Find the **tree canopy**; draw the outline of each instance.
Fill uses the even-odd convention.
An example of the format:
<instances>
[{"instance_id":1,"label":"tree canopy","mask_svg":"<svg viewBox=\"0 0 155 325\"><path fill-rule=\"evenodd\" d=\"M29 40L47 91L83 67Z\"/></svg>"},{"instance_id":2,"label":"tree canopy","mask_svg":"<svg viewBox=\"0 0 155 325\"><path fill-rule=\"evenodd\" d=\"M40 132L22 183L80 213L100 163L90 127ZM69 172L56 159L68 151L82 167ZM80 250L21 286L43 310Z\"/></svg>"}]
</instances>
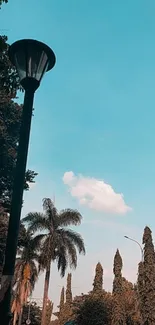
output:
<instances>
[{"instance_id":1,"label":"tree canopy","mask_svg":"<svg viewBox=\"0 0 155 325\"><path fill-rule=\"evenodd\" d=\"M1 8L2 3L7 3L9 1L7 0L0 0L0 10Z\"/></svg>"},{"instance_id":2,"label":"tree canopy","mask_svg":"<svg viewBox=\"0 0 155 325\"><path fill-rule=\"evenodd\" d=\"M76 324L81 325L104 325L104 324L107 325L108 321L108 313L104 301L96 299L90 298L91 299L86 299L79 309L77 311Z\"/></svg>"},{"instance_id":3,"label":"tree canopy","mask_svg":"<svg viewBox=\"0 0 155 325\"><path fill-rule=\"evenodd\" d=\"M25 325L28 318L28 314L29 316L29 318L31 322L31 325L40 325L41 321L41 310L39 306L38 307L36 303L28 303L28 304L24 306L23 310L22 325Z\"/></svg>"},{"instance_id":4,"label":"tree canopy","mask_svg":"<svg viewBox=\"0 0 155 325\"><path fill-rule=\"evenodd\" d=\"M42 325L45 323L45 312L46 304L48 297L48 293L50 277L51 266L51 262L56 262L59 270L62 277L64 276L68 265L73 268L76 268L77 264L77 252L85 254L85 248L83 239L80 234L66 227L71 226L75 226L80 224L82 217L80 213L76 210L68 209L63 210L59 212L50 198L44 198L43 201L43 209L44 213L34 212L30 213L23 219L23 223L28 226L29 231L32 231L36 236L36 240L40 240L40 257L39 261L40 269L46 270L45 276L44 293L43 303L42 320ZM68 279L68 285L71 281L71 275ZM69 291L69 299L71 298L71 294Z\"/></svg>"}]
</instances>

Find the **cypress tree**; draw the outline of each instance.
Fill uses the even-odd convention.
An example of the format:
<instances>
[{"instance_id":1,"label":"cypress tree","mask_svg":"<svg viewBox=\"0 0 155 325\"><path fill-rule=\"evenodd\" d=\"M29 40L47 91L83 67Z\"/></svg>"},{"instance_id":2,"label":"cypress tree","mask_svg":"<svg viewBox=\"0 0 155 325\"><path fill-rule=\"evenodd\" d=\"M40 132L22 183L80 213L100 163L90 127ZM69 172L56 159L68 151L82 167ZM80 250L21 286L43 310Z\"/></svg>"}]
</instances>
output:
<instances>
[{"instance_id":1,"label":"cypress tree","mask_svg":"<svg viewBox=\"0 0 155 325\"><path fill-rule=\"evenodd\" d=\"M125 310L125 313L126 325L136 325L141 324L141 319L139 310L138 306L137 295L137 291L135 286L130 282L123 278L123 298Z\"/></svg>"},{"instance_id":2,"label":"cypress tree","mask_svg":"<svg viewBox=\"0 0 155 325\"><path fill-rule=\"evenodd\" d=\"M70 272L67 277L67 281L66 296L66 303L70 305L72 302L72 297L71 282L72 276Z\"/></svg>"},{"instance_id":3,"label":"cypress tree","mask_svg":"<svg viewBox=\"0 0 155 325\"><path fill-rule=\"evenodd\" d=\"M59 305L60 311L61 313L61 311L64 306L64 286L61 291L60 302L60 307Z\"/></svg>"},{"instance_id":4,"label":"cypress tree","mask_svg":"<svg viewBox=\"0 0 155 325\"><path fill-rule=\"evenodd\" d=\"M141 280L139 279L139 289L142 290L142 297L141 301L142 311L143 324L148 325L154 325L155 323L155 257L154 246L152 240L152 233L149 227L145 227L144 232L143 238L144 250L144 262L143 267L142 269L142 265L140 265L139 270L139 277L141 273Z\"/></svg>"},{"instance_id":5,"label":"cypress tree","mask_svg":"<svg viewBox=\"0 0 155 325\"><path fill-rule=\"evenodd\" d=\"M93 285L93 292L94 294L98 294L102 293L103 281L103 269L101 263L98 263L96 266L95 275Z\"/></svg>"},{"instance_id":6,"label":"cypress tree","mask_svg":"<svg viewBox=\"0 0 155 325\"><path fill-rule=\"evenodd\" d=\"M64 286L61 291L60 298L60 303L58 307L59 309L59 311L53 313L53 315L57 317L59 319L57 320L59 325L60 324L63 322L64 306L65 302L64 291Z\"/></svg>"},{"instance_id":7,"label":"cypress tree","mask_svg":"<svg viewBox=\"0 0 155 325\"><path fill-rule=\"evenodd\" d=\"M72 320L73 316L72 303L72 293L71 284L72 276L70 272L67 277L66 297L66 301L64 303L64 288L62 288L60 299L60 301L59 312L55 313L53 314L58 317L59 323L59 325L63 325L68 321Z\"/></svg>"},{"instance_id":8,"label":"cypress tree","mask_svg":"<svg viewBox=\"0 0 155 325\"><path fill-rule=\"evenodd\" d=\"M112 325L126 325L125 318L125 314L123 296L123 287L122 270L123 262L122 264L122 259L120 255L119 250L117 250L114 259L114 265L113 270L114 274L113 289L113 299L112 318Z\"/></svg>"},{"instance_id":9,"label":"cypress tree","mask_svg":"<svg viewBox=\"0 0 155 325\"><path fill-rule=\"evenodd\" d=\"M46 306L46 314L45 321L45 325L49 325L50 323L53 310L53 304L49 299Z\"/></svg>"},{"instance_id":10,"label":"cypress tree","mask_svg":"<svg viewBox=\"0 0 155 325\"><path fill-rule=\"evenodd\" d=\"M145 318L145 293L144 276L144 263L141 261L138 266L138 272L137 287L138 303L139 307L142 320L146 319Z\"/></svg>"}]
</instances>

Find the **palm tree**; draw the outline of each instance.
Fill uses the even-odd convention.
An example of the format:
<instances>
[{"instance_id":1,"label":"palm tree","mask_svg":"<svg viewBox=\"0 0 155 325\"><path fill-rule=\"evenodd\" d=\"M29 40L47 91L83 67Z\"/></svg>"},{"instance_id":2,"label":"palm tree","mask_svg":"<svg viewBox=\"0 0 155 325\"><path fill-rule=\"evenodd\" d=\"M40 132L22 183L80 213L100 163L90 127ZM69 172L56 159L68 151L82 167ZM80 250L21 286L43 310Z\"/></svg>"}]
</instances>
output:
<instances>
[{"instance_id":1,"label":"palm tree","mask_svg":"<svg viewBox=\"0 0 155 325\"><path fill-rule=\"evenodd\" d=\"M73 225L74 226L81 224L82 215L76 210L66 209L58 212L54 204L50 198L44 198L43 201L43 213L29 213L23 220L24 223L28 224L29 231L33 231L35 233L41 230L41 234L37 234L36 237L37 243L39 240L41 245L40 250L40 269L45 270L44 296L43 299L42 320L41 325L45 325L46 307L48 297L49 281L50 281L51 263L52 261L56 261L57 265L62 277L65 275L65 272L68 265L73 268L76 268L77 264L77 252L85 254L85 249L84 242L81 235L66 227Z\"/></svg>"},{"instance_id":2,"label":"palm tree","mask_svg":"<svg viewBox=\"0 0 155 325\"><path fill-rule=\"evenodd\" d=\"M14 298L12 306L12 312L14 312L14 324L16 324L16 321L19 314L19 319L18 324L21 325L23 309L24 304L26 303L33 290L38 276L38 272L36 264L36 261L38 261L38 256L37 252L39 247L37 243L37 238L34 238L32 233L28 229L23 240L23 246L22 248L18 250L18 256L16 260L14 279L13 288L14 286Z\"/></svg>"}]
</instances>

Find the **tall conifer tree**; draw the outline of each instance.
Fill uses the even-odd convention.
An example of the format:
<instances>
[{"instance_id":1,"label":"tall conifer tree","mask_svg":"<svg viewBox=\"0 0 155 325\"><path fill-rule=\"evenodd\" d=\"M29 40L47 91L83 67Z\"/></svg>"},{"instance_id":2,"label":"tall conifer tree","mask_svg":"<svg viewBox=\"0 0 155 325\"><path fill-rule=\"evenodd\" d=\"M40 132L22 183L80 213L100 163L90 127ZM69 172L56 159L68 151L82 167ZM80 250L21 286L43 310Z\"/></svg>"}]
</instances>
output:
<instances>
[{"instance_id":1,"label":"tall conifer tree","mask_svg":"<svg viewBox=\"0 0 155 325\"><path fill-rule=\"evenodd\" d=\"M144 262L139 264L139 274L138 281L139 293L141 293L139 296L140 300L141 310L143 322L143 325L154 325L155 323L155 255L154 246L152 240L152 233L149 227L145 227L144 232L143 238L144 250Z\"/></svg>"},{"instance_id":2,"label":"tall conifer tree","mask_svg":"<svg viewBox=\"0 0 155 325\"><path fill-rule=\"evenodd\" d=\"M123 262L122 264L122 259L120 255L119 250L117 250L114 259L114 265L113 270L114 274L113 289L113 299L112 318L112 325L126 325L125 318L125 314L123 296L123 287L122 270Z\"/></svg>"},{"instance_id":3,"label":"tall conifer tree","mask_svg":"<svg viewBox=\"0 0 155 325\"><path fill-rule=\"evenodd\" d=\"M101 263L99 263L96 265L95 274L93 285L93 294L94 294L98 295L102 293L103 287L103 269Z\"/></svg>"}]
</instances>

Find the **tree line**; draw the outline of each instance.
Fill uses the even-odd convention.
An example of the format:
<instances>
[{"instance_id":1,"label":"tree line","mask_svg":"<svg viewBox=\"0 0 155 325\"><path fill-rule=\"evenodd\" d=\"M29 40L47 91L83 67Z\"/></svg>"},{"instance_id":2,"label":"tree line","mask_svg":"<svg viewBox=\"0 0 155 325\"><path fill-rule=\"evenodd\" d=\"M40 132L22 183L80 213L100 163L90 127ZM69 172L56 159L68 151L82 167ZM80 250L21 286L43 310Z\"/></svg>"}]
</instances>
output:
<instances>
[{"instance_id":1,"label":"tree line","mask_svg":"<svg viewBox=\"0 0 155 325\"><path fill-rule=\"evenodd\" d=\"M138 269L138 274L136 283L134 284L130 282L122 276L123 262L119 250L117 250L114 259L113 270L114 276L112 292L106 292L103 287L103 269L100 263L97 264L93 284L93 289L89 292L72 298L71 287L71 276L69 273L67 280L66 299L64 288L62 288L60 299L59 310L60 311L52 313L58 318L50 322L51 325L63 325L68 323L79 325L95 325L93 324L102 325L151 325L155 324L155 253L152 238L152 233L150 227L145 227L142 242L144 245L144 257L137 267Z\"/></svg>"}]
</instances>

